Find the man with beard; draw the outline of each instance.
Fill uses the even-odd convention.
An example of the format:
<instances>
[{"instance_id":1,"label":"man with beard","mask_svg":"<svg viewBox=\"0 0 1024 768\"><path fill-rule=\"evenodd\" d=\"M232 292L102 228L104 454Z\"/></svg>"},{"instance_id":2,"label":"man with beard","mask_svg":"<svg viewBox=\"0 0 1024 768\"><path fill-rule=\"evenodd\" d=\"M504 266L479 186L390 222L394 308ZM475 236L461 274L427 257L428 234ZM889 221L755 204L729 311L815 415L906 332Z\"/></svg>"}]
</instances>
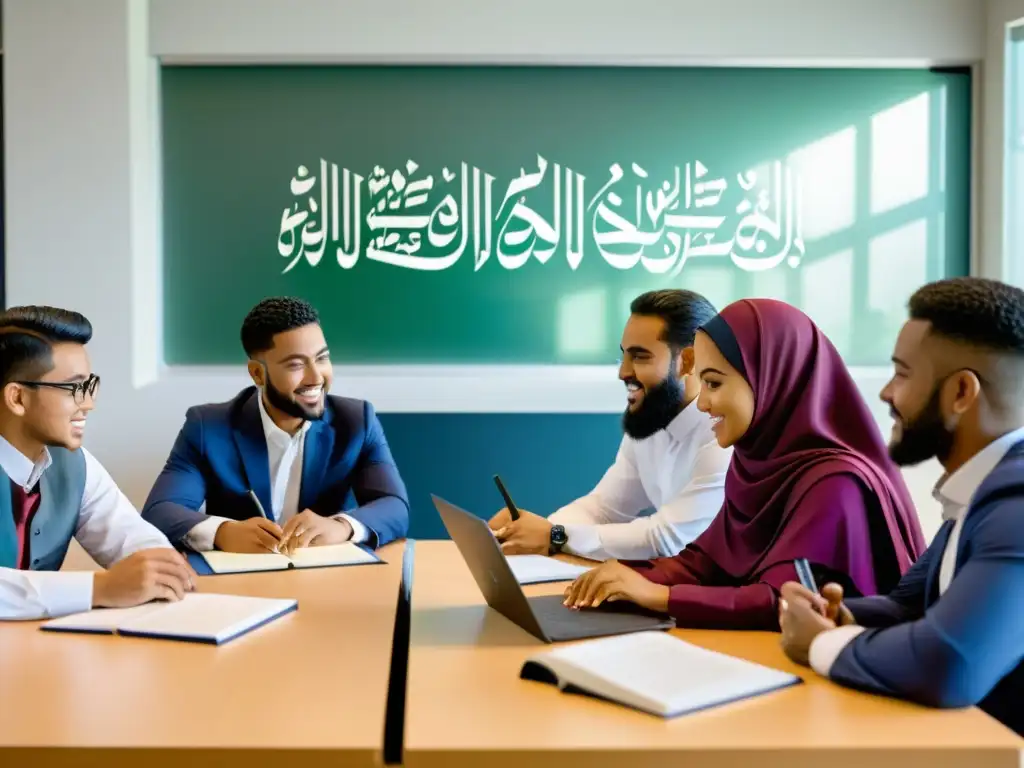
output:
<instances>
[{"instance_id":1,"label":"man with beard","mask_svg":"<svg viewBox=\"0 0 1024 768\"><path fill-rule=\"evenodd\" d=\"M622 420L624 434L615 461L592 492L545 517L523 510L514 522L505 508L488 522L506 554L550 554L563 551L594 559L646 559L675 555L705 530L721 506L731 450L720 448L712 431L710 417L695 406L701 383L694 371L693 339L697 328L717 313L705 298L691 291L669 289L645 293L631 302L631 314L622 336L619 378L626 385L627 405Z\"/></svg>"},{"instance_id":2,"label":"man with beard","mask_svg":"<svg viewBox=\"0 0 1024 768\"><path fill-rule=\"evenodd\" d=\"M409 515L408 495L373 408L369 402L329 395L333 372L329 351L315 310L307 302L292 298L267 298L255 306L242 323L241 342L248 359L248 372L255 386L247 388L229 402L190 407L169 457L144 506L143 515L173 541L197 551L268 552L351 541L376 548L407 534ZM350 491L359 507L341 512Z\"/></svg>"},{"instance_id":3,"label":"man with beard","mask_svg":"<svg viewBox=\"0 0 1024 768\"><path fill-rule=\"evenodd\" d=\"M901 331L893 355L895 375L880 395L895 418L889 452L898 464L911 465L936 457L945 471L933 494L941 505L944 522L932 544L890 594L844 601L841 588L827 583L819 596L795 583L783 585L780 613L784 649L790 657L845 685L940 707L979 706L991 715L1024 736L1024 613L1021 609L1024 576L1024 291L981 277L938 281L919 289L909 301L910 318Z\"/></svg>"}]
</instances>

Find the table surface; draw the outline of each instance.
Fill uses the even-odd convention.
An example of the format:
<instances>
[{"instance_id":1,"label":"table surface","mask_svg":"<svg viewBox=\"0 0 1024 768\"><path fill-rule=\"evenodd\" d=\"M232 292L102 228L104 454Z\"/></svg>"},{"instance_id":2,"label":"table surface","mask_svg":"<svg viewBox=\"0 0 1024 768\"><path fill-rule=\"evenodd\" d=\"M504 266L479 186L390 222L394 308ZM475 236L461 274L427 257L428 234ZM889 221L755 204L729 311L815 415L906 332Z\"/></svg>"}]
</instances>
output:
<instances>
[{"instance_id":1,"label":"table surface","mask_svg":"<svg viewBox=\"0 0 1024 768\"><path fill-rule=\"evenodd\" d=\"M379 551L386 564L200 577L200 591L298 599L298 610L221 647L165 640L41 632L38 622L0 622L0 751L20 747L27 759L46 757L46 765L112 765L142 749L159 764L179 764L182 757L160 751L184 747L192 751L188 759L201 765L279 763L295 750L312 759L319 754L334 765L343 752L347 765L378 764L382 748L393 634L405 542L394 542Z\"/></svg>"},{"instance_id":2,"label":"table surface","mask_svg":"<svg viewBox=\"0 0 1024 768\"><path fill-rule=\"evenodd\" d=\"M455 545L449 541L420 541L415 544L410 653L406 707L405 760L406 766L517 765L565 765L569 755L584 755L587 765L632 766L670 762L692 766L749 765L755 759L758 766L859 766L956 765L1021 767L1022 740L979 710L940 711L845 689L790 661L782 654L776 633L673 630L673 634L691 643L798 674L806 683L759 697L682 717L666 720L593 698L560 693L555 686L518 679L520 668L527 657L550 647L487 607ZM526 586L527 595L561 593L565 583Z\"/></svg>"}]
</instances>

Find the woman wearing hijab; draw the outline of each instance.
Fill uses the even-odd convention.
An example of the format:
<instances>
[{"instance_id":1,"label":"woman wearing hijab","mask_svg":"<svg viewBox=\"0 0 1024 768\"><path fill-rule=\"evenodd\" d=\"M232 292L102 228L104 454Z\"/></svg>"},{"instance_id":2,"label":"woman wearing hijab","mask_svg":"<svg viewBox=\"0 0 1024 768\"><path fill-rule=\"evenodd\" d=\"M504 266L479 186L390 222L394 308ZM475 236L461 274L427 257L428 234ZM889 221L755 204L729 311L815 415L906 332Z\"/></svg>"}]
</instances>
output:
<instances>
[{"instance_id":1,"label":"woman wearing hijab","mask_svg":"<svg viewBox=\"0 0 1024 768\"><path fill-rule=\"evenodd\" d=\"M578 578L566 591L566 606L592 609L607 601L629 601L653 611L671 614L678 626L762 630L778 630L777 598L782 584L798 579L793 560L807 557L820 584L831 580L862 596L889 592L925 547L923 536L901 473L890 460L874 420L835 347L805 314L786 303L750 298L731 304L698 331L695 342L696 369L703 385L697 408L711 415L718 443L735 448L725 483L725 502L708 529L677 556L642 562L606 562Z\"/></svg>"}]
</instances>

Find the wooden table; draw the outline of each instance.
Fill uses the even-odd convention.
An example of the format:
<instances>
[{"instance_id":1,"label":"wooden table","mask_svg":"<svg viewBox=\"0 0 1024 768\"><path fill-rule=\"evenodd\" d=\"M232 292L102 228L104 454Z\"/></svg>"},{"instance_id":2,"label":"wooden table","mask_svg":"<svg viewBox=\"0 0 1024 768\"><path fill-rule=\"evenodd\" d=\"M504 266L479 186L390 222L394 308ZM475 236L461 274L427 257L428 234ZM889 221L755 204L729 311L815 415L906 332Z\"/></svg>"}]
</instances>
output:
<instances>
[{"instance_id":1,"label":"wooden table","mask_svg":"<svg viewBox=\"0 0 1024 768\"><path fill-rule=\"evenodd\" d=\"M842 688L787 660L774 633L674 631L677 636L693 643L799 674L807 683L757 698L668 721L599 700L559 693L555 687L517 678L525 657L548 647L488 607L451 541L415 544L410 653L406 707L405 763L409 768L479 766L486 768L584 765L632 768L643 765L712 766L749 766L753 768L877 768L923 766L934 768L953 766L1020 768L1022 740L977 709L938 711ZM527 586L528 594L560 593L565 584Z\"/></svg>"},{"instance_id":2,"label":"wooden table","mask_svg":"<svg viewBox=\"0 0 1024 768\"><path fill-rule=\"evenodd\" d=\"M203 591L299 599L298 611L221 647L129 637L74 635L40 632L37 623L0 623L0 764L7 766L140 767L145 762L162 767L290 766L301 760L303 768L321 765L369 766L380 763L395 616L405 542L395 542L379 551L388 564L202 577L198 586Z\"/></svg>"}]
</instances>

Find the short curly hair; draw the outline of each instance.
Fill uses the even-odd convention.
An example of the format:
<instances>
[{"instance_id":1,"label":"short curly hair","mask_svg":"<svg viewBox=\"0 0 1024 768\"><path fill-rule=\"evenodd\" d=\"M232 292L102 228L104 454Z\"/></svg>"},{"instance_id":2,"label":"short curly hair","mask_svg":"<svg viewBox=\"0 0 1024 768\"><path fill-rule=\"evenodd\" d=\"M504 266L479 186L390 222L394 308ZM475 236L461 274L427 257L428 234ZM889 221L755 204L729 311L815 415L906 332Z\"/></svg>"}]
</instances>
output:
<instances>
[{"instance_id":1,"label":"short curly hair","mask_svg":"<svg viewBox=\"0 0 1024 768\"><path fill-rule=\"evenodd\" d=\"M319 316L315 309L306 301L292 297L273 297L264 299L251 309L244 320L241 329L241 342L246 355L251 358L254 354L272 349L274 345L274 337L278 334L308 325L319 324Z\"/></svg>"},{"instance_id":2,"label":"short curly hair","mask_svg":"<svg viewBox=\"0 0 1024 768\"><path fill-rule=\"evenodd\" d=\"M1000 281L977 277L956 277L929 283L917 290L909 300L908 307L911 319L930 322L932 332L952 340L999 353L1024 356L1024 291Z\"/></svg>"}]
</instances>

